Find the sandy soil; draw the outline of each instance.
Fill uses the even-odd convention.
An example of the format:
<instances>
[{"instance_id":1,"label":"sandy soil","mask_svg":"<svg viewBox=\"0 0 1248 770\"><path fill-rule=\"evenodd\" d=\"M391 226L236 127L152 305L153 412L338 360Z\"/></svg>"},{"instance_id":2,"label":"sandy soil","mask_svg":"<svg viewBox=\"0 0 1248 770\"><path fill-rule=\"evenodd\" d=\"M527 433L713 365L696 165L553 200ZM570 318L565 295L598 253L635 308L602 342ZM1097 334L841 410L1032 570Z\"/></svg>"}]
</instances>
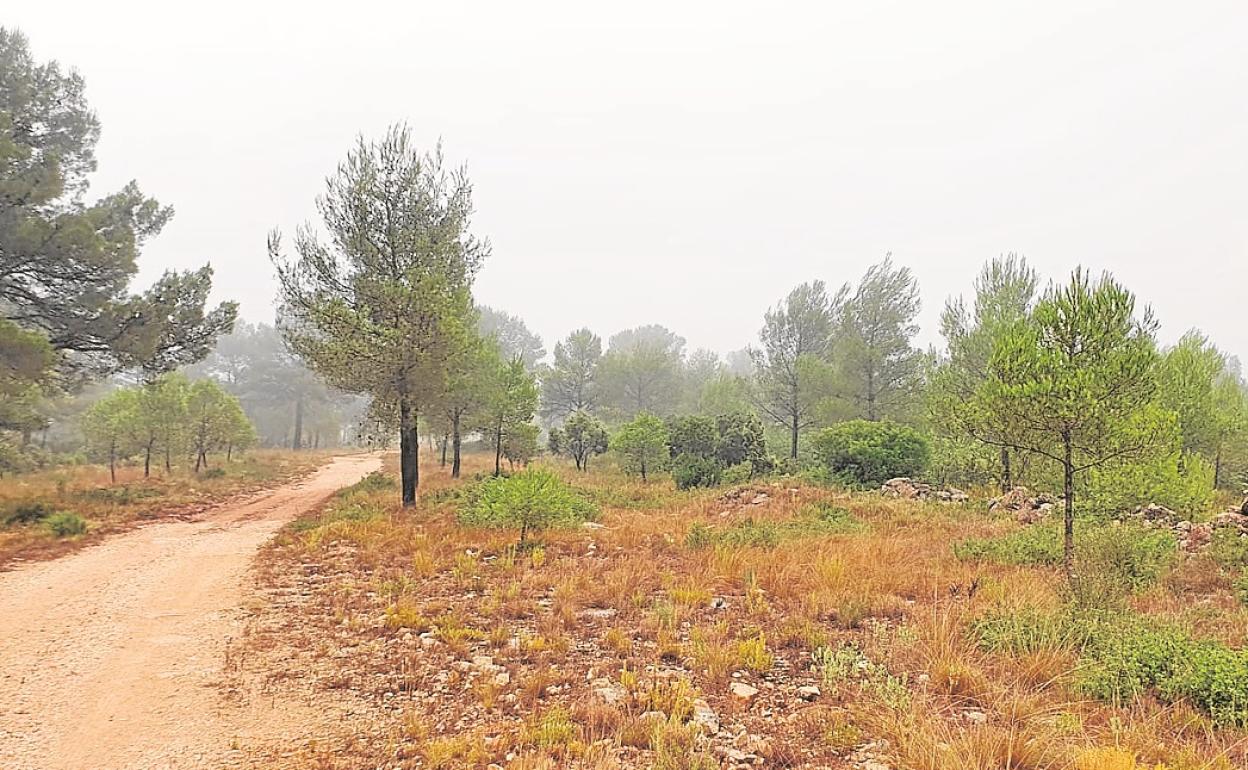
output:
<instances>
[{"instance_id":1,"label":"sandy soil","mask_svg":"<svg viewBox=\"0 0 1248 770\"><path fill-rule=\"evenodd\" d=\"M381 467L378 455L339 457L304 480L207 513L198 520L152 524L58 560L27 565L0 575L0 768L7 770L204 768L243 765L253 749L305 739L334 716L310 702L278 702L222 689L230 663L231 642L240 634L253 588L248 569L257 550L285 523L322 502L330 493Z\"/></svg>"}]
</instances>

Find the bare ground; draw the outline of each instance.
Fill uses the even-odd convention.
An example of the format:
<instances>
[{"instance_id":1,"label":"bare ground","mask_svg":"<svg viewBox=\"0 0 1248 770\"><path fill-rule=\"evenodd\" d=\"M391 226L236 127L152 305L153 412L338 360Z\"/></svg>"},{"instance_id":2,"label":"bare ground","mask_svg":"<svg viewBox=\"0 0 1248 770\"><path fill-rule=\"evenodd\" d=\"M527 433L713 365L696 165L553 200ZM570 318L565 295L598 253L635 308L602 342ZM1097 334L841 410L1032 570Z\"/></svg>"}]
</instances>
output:
<instances>
[{"instance_id":1,"label":"bare ground","mask_svg":"<svg viewBox=\"0 0 1248 770\"><path fill-rule=\"evenodd\" d=\"M241 633L254 588L249 570L254 554L283 524L320 504L327 496L381 466L378 456L339 457L306 479L209 512L195 520L152 524L59 560L27 565L0 575L0 769L19 770L222 767L247 764L248 758L276 747L312 738L337 716L312 701L276 700L258 689L252 692L229 676L231 644Z\"/></svg>"}]
</instances>

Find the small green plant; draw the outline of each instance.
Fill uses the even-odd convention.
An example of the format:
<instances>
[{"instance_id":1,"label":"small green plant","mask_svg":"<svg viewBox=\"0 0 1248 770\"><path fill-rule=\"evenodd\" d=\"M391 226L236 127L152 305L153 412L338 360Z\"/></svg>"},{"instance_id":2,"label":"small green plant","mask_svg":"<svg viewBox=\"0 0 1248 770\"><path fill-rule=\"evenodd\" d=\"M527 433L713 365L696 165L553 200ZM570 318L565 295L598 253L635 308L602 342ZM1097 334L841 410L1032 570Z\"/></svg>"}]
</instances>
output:
<instances>
[{"instance_id":1,"label":"small green plant","mask_svg":"<svg viewBox=\"0 0 1248 770\"><path fill-rule=\"evenodd\" d=\"M760 673L771 670L774 664L774 656L768 651L764 634L760 631L756 636L741 640L737 643L737 656L740 663L744 668Z\"/></svg>"},{"instance_id":2,"label":"small green plant","mask_svg":"<svg viewBox=\"0 0 1248 770\"><path fill-rule=\"evenodd\" d=\"M1049 566L1060 564L1062 559L1062 548L1061 533L1056 525L1043 524L1026 527L1002 536L990 538L972 538L954 544L954 555L962 561L985 561L1024 566Z\"/></svg>"},{"instance_id":3,"label":"small green plant","mask_svg":"<svg viewBox=\"0 0 1248 770\"><path fill-rule=\"evenodd\" d=\"M496 527L515 527L520 529L519 543L524 544L529 533L541 531L551 527L574 526L597 517L597 507L551 471L540 468L530 468L508 477L492 477L479 482L470 490L467 504L461 507L458 513L458 521L465 526Z\"/></svg>"},{"instance_id":4,"label":"small green plant","mask_svg":"<svg viewBox=\"0 0 1248 770\"><path fill-rule=\"evenodd\" d=\"M60 511L49 516L44 520L44 524L51 533L58 538L73 537L85 534L88 528L87 521L75 512Z\"/></svg>"},{"instance_id":5,"label":"small green plant","mask_svg":"<svg viewBox=\"0 0 1248 770\"><path fill-rule=\"evenodd\" d=\"M812 654L813 666L820 675L825 687L834 694L844 684L856 684L862 693L874 698L891 709L900 710L908 706L910 699L907 677L903 674L899 676L891 674L885 665L871 660L857 645L846 643L836 648L819 647Z\"/></svg>"}]
</instances>

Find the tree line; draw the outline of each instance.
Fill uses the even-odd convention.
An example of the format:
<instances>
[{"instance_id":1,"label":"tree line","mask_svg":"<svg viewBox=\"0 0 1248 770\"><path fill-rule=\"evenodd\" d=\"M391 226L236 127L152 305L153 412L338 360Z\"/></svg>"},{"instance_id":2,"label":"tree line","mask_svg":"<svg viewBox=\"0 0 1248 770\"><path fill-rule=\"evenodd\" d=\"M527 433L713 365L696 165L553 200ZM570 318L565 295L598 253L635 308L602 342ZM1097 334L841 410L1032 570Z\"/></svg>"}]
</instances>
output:
<instances>
[{"instance_id":1,"label":"tree line","mask_svg":"<svg viewBox=\"0 0 1248 770\"><path fill-rule=\"evenodd\" d=\"M474 304L470 286L492 248L471 233L472 187L464 167L448 167L440 150L418 152L406 127L394 127L379 141L360 140L317 199L327 240L301 227L288 256L276 231L268 244L283 287L279 327L293 350L335 387L371 397L371 416L400 434L404 503L414 503L418 479L416 452L419 429L433 435L458 476L462 439L468 432L483 435L494 453L496 474L504 459L522 463L537 452L541 423L547 430L547 447L583 467L609 447L639 473L680 465L683 475L722 474L727 467L708 450L676 451L686 416L711 418L696 427L706 438L715 419L743 416L759 422L762 442L784 447L782 459L763 451L754 469L796 470L813 452L811 431L853 420L906 424L933 447L922 456L944 476L1011 486L1021 479L1060 480L1070 517L1081 480L1148 465L1144 476L1181 483L1229 483L1245 466L1246 391L1236 363L1194 332L1167 350L1157 343L1154 315L1112 278L1081 271L1042 290L1039 275L1017 254L991 260L975 280L973 300L951 299L940 318L945 350L924 352L914 345L920 301L915 276L888 256L853 283L831 290L819 279L798 286L765 313L757 344L724 359L708 351L687 352L684 338L659 325L641 326L603 338L583 327L556 343L547 363L542 341L516 316Z\"/></svg>"},{"instance_id":2,"label":"tree line","mask_svg":"<svg viewBox=\"0 0 1248 770\"><path fill-rule=\"evenodd\" d=\"M134 457L142 457L145 478L151 475L153 461L162 462L167 473L172 470L175 461L192 461L196 474L208 467L210 455L224 453L229 460L234 451L248 448L256 442L256 432L237 399L212 379L189 380L184 374L166 374L142 385L117 389L95 402L85 414L81 423L88 449L107 461L113 483L118 463Z\"/></svg>"}]
</instances>

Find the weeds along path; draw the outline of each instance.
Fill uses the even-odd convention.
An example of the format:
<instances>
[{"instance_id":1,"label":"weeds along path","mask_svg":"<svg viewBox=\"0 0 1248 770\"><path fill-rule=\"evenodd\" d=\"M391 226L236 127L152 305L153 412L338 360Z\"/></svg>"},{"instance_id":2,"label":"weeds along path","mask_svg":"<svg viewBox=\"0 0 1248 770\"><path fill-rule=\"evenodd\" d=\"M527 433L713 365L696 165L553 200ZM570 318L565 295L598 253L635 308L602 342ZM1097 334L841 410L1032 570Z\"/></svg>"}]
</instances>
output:
<instances>
[{"instance_id":1,"label":"weeds along path","mask_svg":"<svg viewBox=\"0 0 1248 770\"><path fill-rule=\"evenodd\" d=\"M229 698L220 686L228 659L229 643L242 629L244 605L249 595L248 569L257 550L285 523L321 503L328 495L381 467L378 455L340 457L303 480L209 512L199 520L151 524L71 555L0 574L0 769L19 770L222 767L240 761L247 745L296 738L324 718L309 704L283 704L256 698Z\"/></svg>"}]
</instances>

